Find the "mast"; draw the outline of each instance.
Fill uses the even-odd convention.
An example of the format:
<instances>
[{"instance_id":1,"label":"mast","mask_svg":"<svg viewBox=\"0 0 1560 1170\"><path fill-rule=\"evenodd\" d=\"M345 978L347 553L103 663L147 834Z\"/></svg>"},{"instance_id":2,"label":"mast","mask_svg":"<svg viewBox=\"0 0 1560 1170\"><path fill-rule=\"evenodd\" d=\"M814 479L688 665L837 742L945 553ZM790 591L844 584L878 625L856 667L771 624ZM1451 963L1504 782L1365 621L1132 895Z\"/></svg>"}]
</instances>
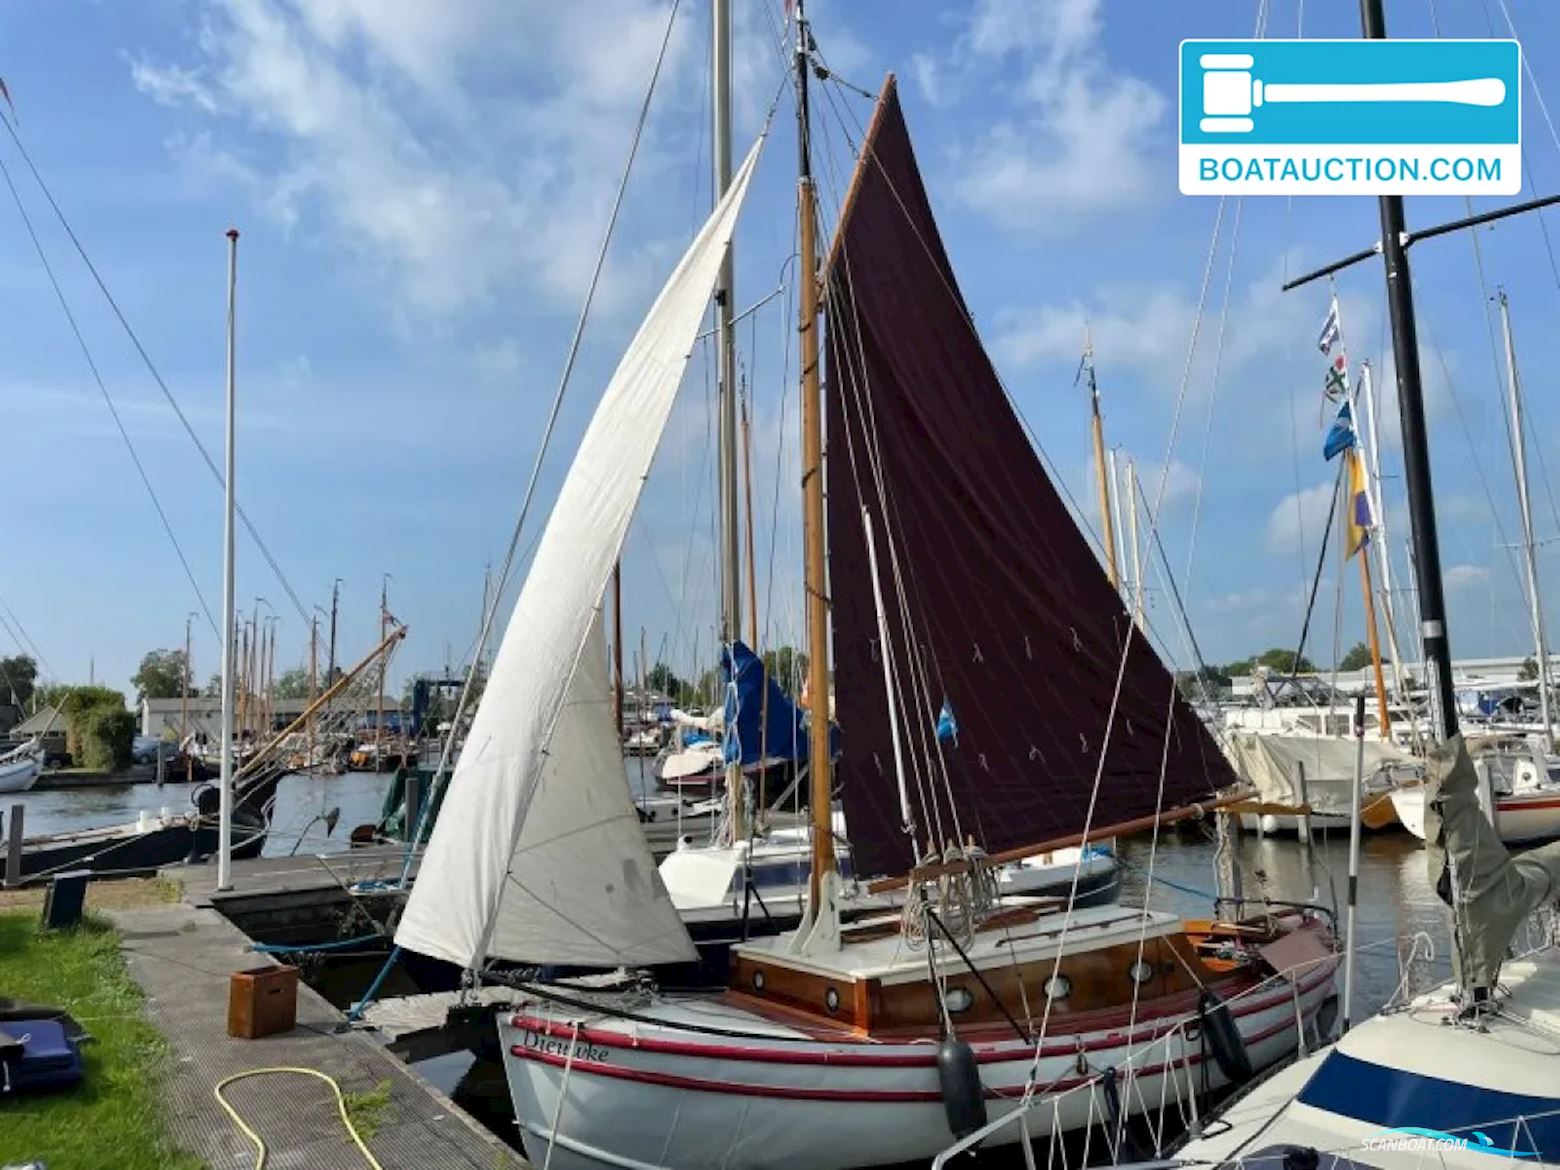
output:
<instances>
[{"instance_id":1,"label":"mast","mask_svg":"<svg viewBox=\"0 0 1560 1170\"><path fill-rule=\"evenodd\" d=\"M383 749L384 689L386 678L386 659L381 657L377 679L375 704L376 708L374 771L383 771ZM380 642L384 641L388 624L387 590L389 574L382 574L381 606L380 613Z\"/></svg>"},{"instance_id":2,"label":"mast","mask_svg":"<svg viewBox=\"0 0 1560 1170\"><path fill-rule=\"evenodd\" d=\"M187 614L185 643L181 684L180 723L180 741L182 745L188 735L188 701L191 672L190 660L191 652L191 630L192 614Z\"/></svg>"},{"instance_id":3,"label":"mast","mask_svg":"<svg viewBox=\"0 0 1560 1170\"><path fill-rule=\"evenodd\" d=\"M310 710L314 707L318 690L318 615L311 615L310 626L309 669L308 695ZM307 726L306 753L306 766L313 768L314 762L314 720L311 713Z\"/></svg>"},{"instance_id":4,"label":"mast","mask_svg":"<svg viewBox=\"0 0 1560 1170\"><path fill-rule=\"evenodd\" d=\"M1378 708L1378 729L1381 740L1390 740L1391 730L1386 688L1384 679L1374 603L1370 564L1370 551L1368 547L1358 549L1367 636L1373 669Z\"/></svg>"},{"instance_id":5,"label":"mast","mask_svg":"<svg viewBox=\"0 0 1560 1170\"><path fill-rule=\"evenodd\" d=\"M753 483L751 463L751 435L746 395L744 391L741 400L741 434L743 461L746 523L745 528L746 575L748 595L748 623L750 648L757 654L759 649L758 612L756 584L755 517L753 505Z\"/></svg>"},{"instance_id":6,"label":"mast","mask_svg":"<svg viewBox=\"0 0 1560 1170\"><path fill-rule=\"evenodd\" d=\"M622 741L624 725L624 703L622 625L621 562L614 563L612 582L613 608L613 687L615 720L619 741Z\"/></svg>"},{"instance_id":7,"label":"mast","mask_svg":"<svg viewBox=\"0 0 1560 1170\"><path fill-rule=\"evenodd\" d=\"M1498 293L1507 366L1510 402L1513 467L1523 528L1523 545L1532 627L1536 647L1540 704L1546 746L1552 735L1550 679L1547 639L1539 582L1529 494L1529 486L1525 455L1525 436L1522 397L1507 295L1503 289Z\"/></svg>"},{"instance_id":8,"label":"mast","mask_svg":"<svg viewBox=\"0 0 1560 1170\"><path fill-rule=\"evenodd\" d=\"M1386 522L1383 479L1381 471L1380 448L1372 369L1368 360L1361 362L1361 385L1367 428L1369 482L1371 486L1371 509L1380 574L1379 587L1396 692L1400 700L1406 704L1408 696L1403 665L1396 630L1395 602L1391 582L1391 554Z\"/></svg>"},{"instance_id":9,"label":"mast","mask_svg":"<svg viewBox=\"0 0 1560 1170\"><path fill-rule=\"evenodd\" d=\"M797 86L800 319L798 324L801 372L802 478L804 501L805 586L807 601L811 711L809 747L810 800L812 824L809 917L818 915L824 874L836 872L831 816L832 764L829 753L830 689L828 610L825 573L824 499L822 473L822 403L819 377L818 292L815 193L811 170L807 68L809 34L802 0L797 0L795 11L797 28L794 62Z\"/></svg>"},{"instance_id":10,"label":"mast","mask_svg":"<svg viewBox=\"0 0 1560 1170\"><path fill-rule=\"evenodd\" d=\"M1112 586L1119 591L1120 585L1112 507L1112 482L1114 478L1114 453L1111 454L1109 471L1104 440L1100 396L1093 359L1092 338L1086 328L1086 343L1080 374L1086 376L1091 399L1091 430L1102 526L1102 541L1106 555L1106 568Z\"/></svg>"},{"instance_id":11,"label":"mast","mask_svg":"<svg viewBox=\"0 0 1560 1170\"><path fill-rule=\"evenodd\" d=\"M225 470L222 670L222 694L219 791L218 890L232 889L231 864L233 799L234 665L234 630L236 623L235 590L235 483L235 334L236 266L238 230L231 228L225 233L229 244L226 380Z\"/></svg>"},{"instance_id":12,"label":"mast","mask_svg":"<svg viewBox=\"0 0 1560 1170\"><path fill-rule=\"evenodd\" d=\"M1126 466L1126 490L1130 547L1130 562L1132 577L1131 600L1131 614L1133 622L1143 629L1143 588L1138 527L1138 516L1137 479L1134 460L1128 459Z\"/></svg>"},{"instance_id":13,"label":"mast","mask_svg":"<svg viewBox=\"0 0 1560 1170\"><path fill-rule=\"evenodd\" d=\"M728 656L741 631L740 514L738 508L737 399L733 321L733 248L727 247L714 291L719 361L719 444L722 588L721 642ZM731 150L730 0L712 0L712 150L714 170L713 206L718 204L732 183ZM740 836L743 817L742 761L739 755L726 763L725 776L730 830L734 838ZM725 728L725 736L734 735L734 726Z\"/></svg>"},{"instance_id":14,"label":"mast","mask_svg":"<svg viewBox=\"0 0 1560 1170\"><path fill-rule=\"evenodd\" d=\"M342 582L340 578L336 578L333 584L326 674L327 684L334 682L337 662L336 653L337 622L339 601L339 587Z\"/></svg>"},{"instance_id":15,"label":"mast","mask_svg":"<svg viewBox=\"0 0 1560 1170\"><path fill-rule=\"evenodd\" d=\"M1435 701L1437 737L1444 742L1458 731L1446 622L1447 618L1436 524L1412 286L1406 247L1406 227L1401 195L1379 196L1382 256L1385 266L1398 389L1406 487L1419 600L1427 688ZM1386 39L1382 0L1361 0L1362 29L1367 39Z\"/></svg>"}]
</instances>

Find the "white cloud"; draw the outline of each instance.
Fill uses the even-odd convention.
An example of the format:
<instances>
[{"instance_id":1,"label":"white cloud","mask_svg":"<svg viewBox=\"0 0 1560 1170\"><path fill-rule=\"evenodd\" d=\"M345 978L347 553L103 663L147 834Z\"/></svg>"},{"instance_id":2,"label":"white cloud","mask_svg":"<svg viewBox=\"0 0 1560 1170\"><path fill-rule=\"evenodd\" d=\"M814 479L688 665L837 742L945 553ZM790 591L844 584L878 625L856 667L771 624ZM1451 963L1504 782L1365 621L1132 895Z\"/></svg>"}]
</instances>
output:
<instances>
[{"instance_id":1,"label":"white cloud","mask_svg":"<svg viewBox=\"0 0 1560 1170\"><path fill-rule=\"evenodd\" d=\"M1160 123L1167 101L1154 87L1109 62L1103 46L1103 0L979 0L943 62L922 53L912 59L912 72L922 92L934 103L965 88L963 79L988 75L1011 62L1019 75L1011 94L1012 116L995 122L959 159L958 195L965 203L1004 227L1028 231L1066 230L1081 216L1137 202L1154 188L1147 155L1149 133Z\"/></svg>"},{"instance_id":2,"label":"white cloud","mask_svg":"<svg viewBox=\"0 0 1560 1170\"><path fill-rule=\"evenodd\" d=\"M440 6L409 0L220 0L202 13L196 63L157 64L132 57L131 80L155 102L188 106L206 120L183 138L185 153L205 158L209 171L245 179L266 212L288 227L303 225L347 244L409 304L443 314L484 300L511 281L570 302L582 291L668 12L661 0L599 0L589 5L513 5L497 0ZM689 49L686 22L679 22L657 107L678 101L695 71L679 68ZM625 270L601 286L607 296L630 300L640 289L651 258L642 251L619 262ZM205 134L216 124L227 141L237 119L256 133L241 163L227 146L215 152ZM656 169L654 142L641 155L641 170Z\"/></svg>"},{"instance_id":3,"label":"white cloud","mask_svg":"<svg viewBox=\"0 0 1560 1170\"><path fill-rule=\"evenodd\" d=\"M524 357L518 342L513 338L507 337L490 344L479 344L473 351L471 360L475 371L482 380L497 382L510 381L517 377L524 367Z\"/></svg>"},{"instance_id":4,"label":"white cloud","mask_svg":"<svg viewBox=\"0 0 1560 1170\"><path fill-rule=\"evenodd\" d=\"M1301 549L1316 550L1334 500L1335 484L1329 480L1283 497L1270 513L1266 527L1266 546L1273 554L1293 554Z\"/></svg>"},{"instance_id":5,"label":"white cloud","mask_svg":"<svg viewBox=\"0 0 1560 1170\"><path fill-rule=\"evenodd\" d=\"M1443 569L1443 583L1449 591L1463 591L1486 587L1490 577L1490 572L1488 567L1469 563L1460 563Z\"/></svg>"}]
</instances>

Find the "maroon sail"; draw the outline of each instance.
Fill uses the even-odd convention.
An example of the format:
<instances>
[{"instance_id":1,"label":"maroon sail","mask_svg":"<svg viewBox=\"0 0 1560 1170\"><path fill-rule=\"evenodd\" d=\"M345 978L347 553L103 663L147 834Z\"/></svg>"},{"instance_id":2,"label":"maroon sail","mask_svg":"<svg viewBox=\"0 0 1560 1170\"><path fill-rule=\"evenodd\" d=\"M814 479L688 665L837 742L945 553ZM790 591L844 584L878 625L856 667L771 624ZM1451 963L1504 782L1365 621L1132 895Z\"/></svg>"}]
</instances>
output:
<instances>
[{"instance_id":1,"label":"maroon sail","mask_svg":"<svg viewBox=\"0 0 1560 1170\"><path fill-rule=\"evenodd\" d=\"M1098 770L1103 778L1093 826L1102 827L1196 800L1236 780L1223 756L1143 636L1128 637L1130 618L1038 460L980 342L941 242L891 77L879 102L827 263L827 514L837 716L842 730L842 789L856 873L905 873L931 839L940 849L959 831L992 852L1081 832ZM904 829L863 512L870 515L892 654L901 746L915 839Z\"/></svg>"}]
</instances>

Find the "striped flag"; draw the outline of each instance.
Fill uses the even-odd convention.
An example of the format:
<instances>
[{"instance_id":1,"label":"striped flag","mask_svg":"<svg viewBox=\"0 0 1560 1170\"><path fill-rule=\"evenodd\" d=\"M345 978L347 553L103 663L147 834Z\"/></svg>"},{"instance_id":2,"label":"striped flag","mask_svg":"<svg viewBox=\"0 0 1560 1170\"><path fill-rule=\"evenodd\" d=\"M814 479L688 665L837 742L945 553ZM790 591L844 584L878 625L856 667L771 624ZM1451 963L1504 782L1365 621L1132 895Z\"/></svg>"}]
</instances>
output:
<instances>
[{"instance_id":1,"label":"striped flag","mask_svg":"<svg viewBox=\"0 0 1560 1170\"><path fill-rule=\"evenodd\" d=\"M1318 339L1318 347L1324 355L1329 354L1333 345L1341 335L1341 327L1338 302L1335 295L1331 301L1328 313Z\"/></svg>"}]
</instances>

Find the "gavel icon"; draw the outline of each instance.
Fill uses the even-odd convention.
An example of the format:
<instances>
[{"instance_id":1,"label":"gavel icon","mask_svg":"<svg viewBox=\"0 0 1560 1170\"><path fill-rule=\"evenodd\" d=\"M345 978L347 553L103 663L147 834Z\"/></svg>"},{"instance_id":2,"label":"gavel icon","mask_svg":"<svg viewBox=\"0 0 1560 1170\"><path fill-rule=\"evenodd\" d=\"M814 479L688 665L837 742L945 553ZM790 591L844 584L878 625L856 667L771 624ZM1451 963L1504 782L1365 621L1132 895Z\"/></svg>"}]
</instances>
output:
<instances>
[{"instance_id":1,"label":"gavel icon","mask_svg":"<svg viewBox=\"0 0 1560 1170\"><path fill-rule=\"evenodd\" d=\"M1265 83L1251 74L1255 58L1245 54L1203 54L1198 61L1203 71L1203 115L1199 128L1206 133L1242 134L1251 132L1255 125L1250 113L1265 104L1299 103L1390 102L1443 103L1489 107L1501 105L1506 97L1506 83L1499 78L1420 82L1347 83Z\"/></svg>"}]
</instances>

